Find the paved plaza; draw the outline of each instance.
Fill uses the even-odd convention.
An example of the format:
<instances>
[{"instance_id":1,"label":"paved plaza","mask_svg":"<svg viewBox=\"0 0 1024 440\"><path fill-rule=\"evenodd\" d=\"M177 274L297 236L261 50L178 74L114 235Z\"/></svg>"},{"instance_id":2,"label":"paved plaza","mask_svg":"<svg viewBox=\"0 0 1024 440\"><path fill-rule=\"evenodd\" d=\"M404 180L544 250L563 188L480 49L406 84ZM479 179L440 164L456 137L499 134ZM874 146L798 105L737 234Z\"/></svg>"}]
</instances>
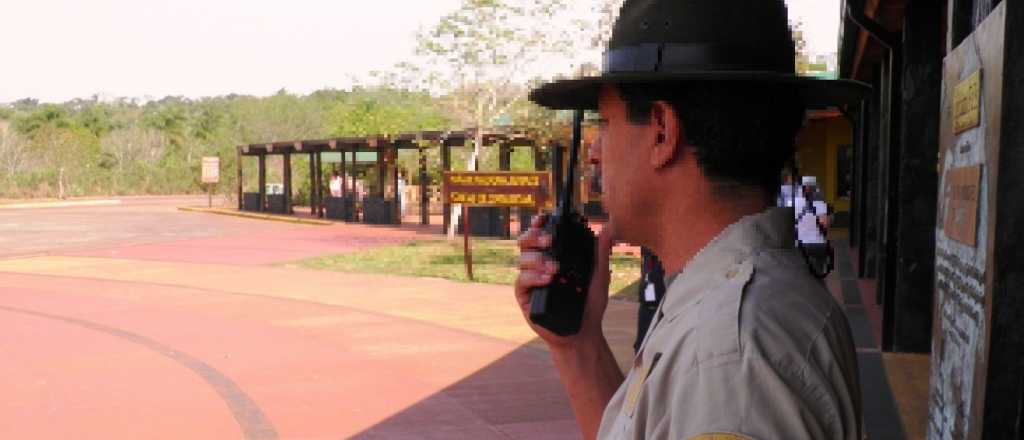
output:
<instances>
[{"instance_id":1,"label":"paved plaza","mask_svg":"<svg viewBox=\"0 0 1024 440\"><path fill-rule=\"evenodd\" d=\"M439 230L412 226L401 228L338 224L327 226L303 225L179 211L177 206L204 204L205 198L129 198L115 204L0 210L0 348L6 360L0 364L0 438L65 439L311 439L378 438L569 439L578 437L570 408L546 352L523 323L508 286L468 284L436 279L314 271L292 267L286 263L311 256L346 253L370 247L440 236ZM635 305L612 302L608 329L622 364L628 363Z\"/></svg>"},{"instance_id":2,"label":"paved plaza","mask_svg":"<svg viewBox=\"0 0 1024 440\"><path fill-rule=\"evenodd\" d=\"M439 226L390 227L349 224L309 225L182 211L179 206L205 204L205 198L143 197L56 207L0 208L0 394L0 438L5 439L472 439L579 439L569 404L545 348L522 321L509 286L463 283L437 279L308 270L289 263L303 258L351 253L367 248L441 237ZM867 431L871 438L917 438L922 416L921 360L884 357L877 349L880 318L871 286L858 280L844 240L839 239L839 266L825 283L846 309L857 342ZM636 304L613 299L604 326L621 368L631 363Z\"/></svg>"}]
</instances>

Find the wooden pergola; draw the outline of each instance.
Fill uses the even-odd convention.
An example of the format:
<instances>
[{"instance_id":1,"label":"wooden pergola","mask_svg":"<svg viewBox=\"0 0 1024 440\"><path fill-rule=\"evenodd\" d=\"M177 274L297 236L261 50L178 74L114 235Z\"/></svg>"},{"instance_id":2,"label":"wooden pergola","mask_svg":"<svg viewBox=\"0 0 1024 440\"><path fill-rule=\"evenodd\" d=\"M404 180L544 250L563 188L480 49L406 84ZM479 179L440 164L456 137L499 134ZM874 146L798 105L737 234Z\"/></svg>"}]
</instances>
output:
<instances>
[{"instance_id":1,"label":"wooden pergola","mask_svg":"<svg viewBox=\"0 0 1024 440\"><path fill-rule=\"evenodd\" d=\"M353 138L349 137L311 140L281 141L237 146L237 177L238 210L272 211L292 215L292 177L291 156L297 154L308 154L310 162L311 214L320 218L326 216L322 160L321 153L341 153L340 173L342 180L342 199L352 199L347 177L349 172L347 161L348 153L375 151L378 183L376 194L367 196L363 206L373 213L363 221L371 223L401 224L399 209L397 160L398 150L417 150L419 154L421 224L429 224L429 217L427 184L428 180L426 152L432 148L440 148L441 170L451 171L451 147L464 147L478 136L475 130L459 131L424 131L387 136L383 135ZM514 147L529 147L534 150L535 169L542 169L540 145L525 131L510 130L503 132L488 132L483 134L483 147L497 146L499 150L499 170L511 171L511 154ZM270 155L281 155L283 159L283 197L275 200L274 206L269 206L266 191L266 158ZM258 192L246 194L243 190L244 184L241 158L254 155L258 161ZM558 144L550 141L543 144L553 148L556 163L561 162ZM443 209L445 229L448 225L451 207L446 202ZM385 188L390 179L393 199L386 201ZM556 180L562 168L555 167Z\"/></svg>"}]
</instances>

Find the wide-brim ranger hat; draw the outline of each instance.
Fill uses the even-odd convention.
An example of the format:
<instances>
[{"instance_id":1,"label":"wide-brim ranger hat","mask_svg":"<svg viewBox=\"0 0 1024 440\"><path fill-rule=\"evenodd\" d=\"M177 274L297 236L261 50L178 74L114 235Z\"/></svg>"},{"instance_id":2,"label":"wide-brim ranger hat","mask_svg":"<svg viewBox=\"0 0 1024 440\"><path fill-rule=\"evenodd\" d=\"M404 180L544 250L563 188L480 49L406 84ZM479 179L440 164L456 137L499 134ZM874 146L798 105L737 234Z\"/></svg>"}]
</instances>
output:
<instances>
[{"instance_id":1,"label":"wide-brim ranger hat","mask_svg":"<svg viewBox=\"0 0 1024 440\"><path fill-rule=\"evenodd\" d=\"M857 103L871 90L867 84L850 80L832 80L798 76L795 72L795 49L785 4L782 0L626 0L615 24L604 59L603 72L598 76L561 80L545 84L530 92L530 99L543 106L558 109L595 109L601 87L606 84L664 84L707 82L738 82L762 84L768 87L793 88L802 98L805 106L812 108Z\"/></svg>"}]
</instances>

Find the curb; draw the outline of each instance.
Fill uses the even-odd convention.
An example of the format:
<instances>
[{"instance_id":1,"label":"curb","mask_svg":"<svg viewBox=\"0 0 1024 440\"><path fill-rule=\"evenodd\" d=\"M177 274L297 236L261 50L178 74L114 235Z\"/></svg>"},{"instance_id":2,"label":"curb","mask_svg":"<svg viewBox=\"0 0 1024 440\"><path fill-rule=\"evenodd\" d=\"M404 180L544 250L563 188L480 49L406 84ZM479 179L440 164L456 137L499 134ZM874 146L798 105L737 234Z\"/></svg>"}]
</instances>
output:
<instances>
[{"instance_id":1,"label":"curb","mask_svg":"<svg viewBox=\"0 0 1024 440\"><path fill-rule=\"evenodd\" d=\"M179 211L206 213L253 219L285 222L292 223L323 226L335 224L332 222L323 220L309 219L280 215L264 214L247 212L218 208L186 207L178 207Z\"/></svg>"}]
</instances>

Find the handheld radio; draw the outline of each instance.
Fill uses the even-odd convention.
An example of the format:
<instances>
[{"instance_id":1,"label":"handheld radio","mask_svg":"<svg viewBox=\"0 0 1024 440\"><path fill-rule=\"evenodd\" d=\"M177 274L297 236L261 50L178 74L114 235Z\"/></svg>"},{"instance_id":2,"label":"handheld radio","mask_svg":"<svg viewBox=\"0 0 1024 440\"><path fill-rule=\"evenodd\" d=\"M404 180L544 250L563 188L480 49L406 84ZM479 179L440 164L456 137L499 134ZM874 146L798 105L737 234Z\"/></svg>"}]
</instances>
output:
<instances>
[{"instance_id":1,"label":"handheld radio","mask_svg":"<svg viewBox=\"0 0 1024 440\"><path fill-rule=\"evenodd\" d=\"M562 196L555 212L548 215L543 228L552 237L551 246L544 253L559 263L558 272L548 285L531 289L530 321L561 336L576 334L580 329L589 285L593 274L596 249L596 237L587 225L585 218L573 208L573 198L575 178L575 167L578 160L579 148L582 138L582 128L583 110L576 110L573 121L572 142L566 180L563 185Z\"/></svg>"}]
</instances>

